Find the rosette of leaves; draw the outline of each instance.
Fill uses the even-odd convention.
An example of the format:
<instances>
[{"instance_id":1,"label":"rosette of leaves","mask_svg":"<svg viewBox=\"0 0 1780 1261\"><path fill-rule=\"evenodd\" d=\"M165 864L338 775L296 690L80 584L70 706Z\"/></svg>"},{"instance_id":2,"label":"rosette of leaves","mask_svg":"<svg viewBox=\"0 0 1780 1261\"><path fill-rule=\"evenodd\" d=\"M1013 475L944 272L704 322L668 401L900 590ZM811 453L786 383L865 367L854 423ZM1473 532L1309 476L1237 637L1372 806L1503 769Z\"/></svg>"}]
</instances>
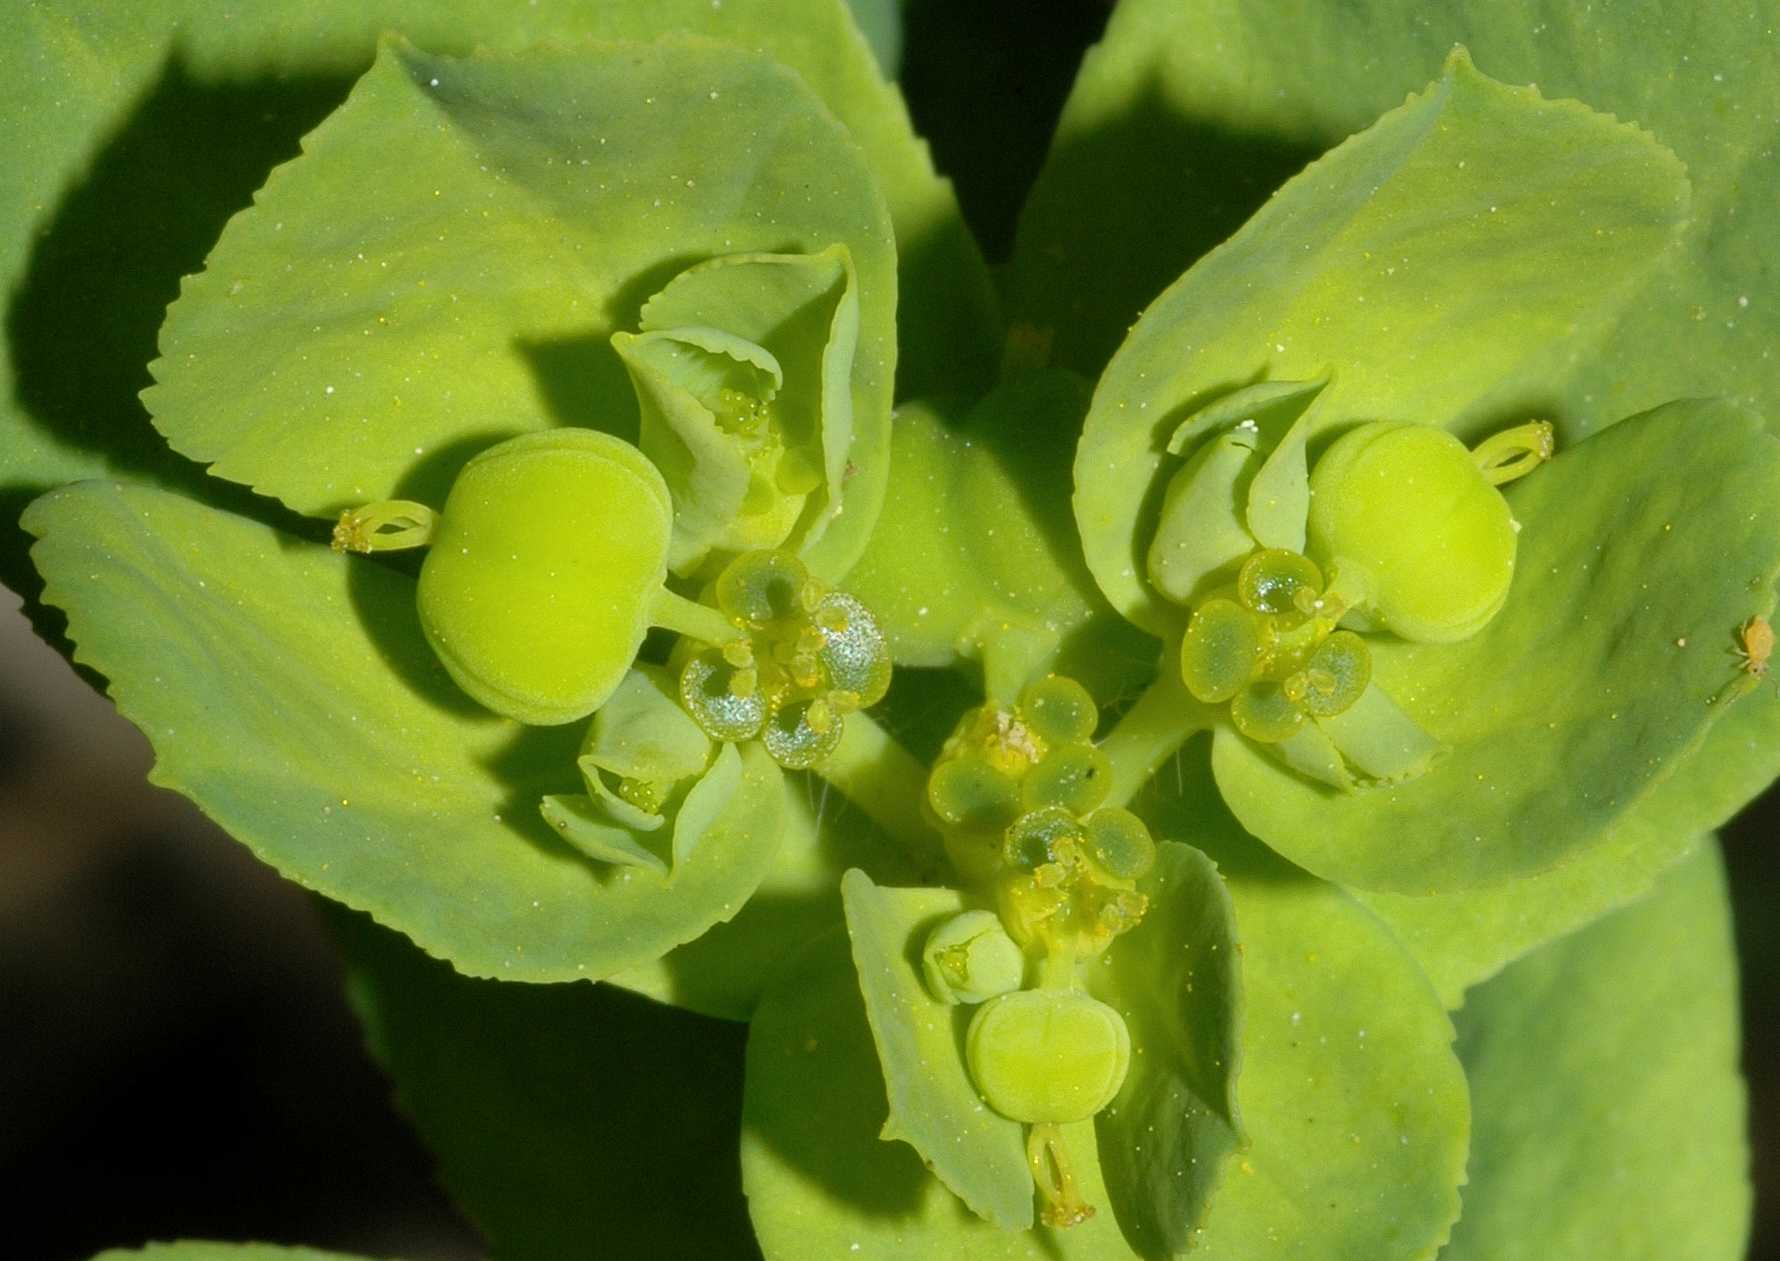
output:
<instances>
[{"instance_id":1,"label":"rosette of leaves","mask_svg":"<svg viewBox=\"0 0 1780 1261\"><path fill-rule=\"evenodd\" d=\"M757 52L676 39L452 59L386 41L373 68L228 228L168 314L146 404L174 447L315 517L385 498L440 504L461 465L502 439L569 423L640 443L663 471L674 509L670 556L691 567L716 545L730 553L754 540L797 547L815 572L837 577L862 547L881 498L896 347L894 232L871 159L793 73ZM648 670L630 677L619 712L587 734L582 795L573 792L579 732L521 728L479 712L425 655L408 572L354 556L346 566L288 535L147 486L89 482L47 497L30 515L49 600L67 608L78 649L158 747L158 772L292 878L372 914L472 973L539 980L605 976L645 964L736 913L774 868L788 784L759 747L653 750L667 760L620 767L607 745L650 724ZM772 487L797 486L784 532L759 537L724 470L670 459L663 383L642 368L627 374L612 339L636 362L659 321L687 349L771 378L761 425L781 458L761 471ZM658 785L673 812L671 862L644 843L666 820L605 780ZM669 408L699 406L682 372ZM230 766L229 749L255 748L257 769ZM178 611L196 595L210 610L195 620ZM581 543L622 553L622 534ZM406 153L400 173L384 169L392 144Z\"/></svg>"},{"instance_id":2,"label":"rosette of leaves","mask_svg":"<svg viewBox=\"0 0 1780 1261\"><path fill-rule=\"evenodd\" d=\"M1167 587L1188 591L1227 560L1212 540L1239 527L1267 546L1301 547L1309 469L1339 432L1373 420L1439 425L1466 436L1500 427L1511 386L1552 357L1554 338L1605 324L1670 246L1683 221L1688 187L1678 162L1644 133L1576 106L1492 83L1457 56L1437 84L1314 164L1244 228L1156 299L1102 376L1077 455L1077 514L1090 565L1107 596L1132 620L1164 638L1181 633L1183 617ZM1519 534L1512 585L1498 614L1460 643L1418 643L1393 635L1371 638L1374 682L1449 753L1418 777L1374 791L1341 791L1276 760L1220 722L1211 753L1219 783L1244 826L1304 868L1354 887L1409 894L1454 892L1550 870L1599 846L1702 742L1725 708L1707 704L1727 678L1722 657L1684 647L1718 642L1747 617L1771 611L1778 524L1768 511L1780 465L1759 421L1722 402L1670 403L1561 449L1551 465L1505 490ZM1257 417L1265 459L1226 483L1247 520L1207 509L1197 565L1157 565L1158 529L1182 529L1163 514L1175 460L1168 448L1184 413L1214 414L1221 408ZM1176 738L1210 721L1203 711L1176 705ZM1309 406L1290 381L1329 375ZM1166 745L1167 705L1144 715ZM1513 168L1489 156L1489 144L1513 144ZM1585 146L1597 160L1584 174L1569 157ZM1717 821L1708 805L1684 833Z\"/></svg>"},{"instance_id":3,"label":"rosette of leaves","mask_svg":"<svg viewBox=\"0 0 1780 1261\"><path fill-rule=\"evenodd\" d=\"M980 257L860 39L833 4L655 0L495 11L377 3L303 33L253 12L189 27L157 82L138 10L79 22L28 10L22 116L122 120L130 92L269 67L344 75L388 24L430 49L496 48L460 62L395 44L226 232L169 316L149 403L171 447L320 521L342 506L400 495L437 503L464 462L503 438L569 423L651 448L676 496L676 575L770 538L880 611L904 671L881 725L853 724L821 781L694 740L665 705L653 647L592 730L524 729L472 709L425 651L407 571L328 555L316 528L209 480L157 443L79 428L24 372L9 463L34 490L102 473L36 504L37 561L78 650L157 747L158 771L289 876L410 935L457 972L357 917L341 917L354 997L449 1183L509 1257L684 1243L686 1224L632 1211L627 1235L582 1173L637 1177L662 1118L733 1125L736 1082L693 1054L718 1040L692 1017L591 987L500 984L597 976L705 1013L750 1017L740 1165L754 1237L705 1233L679 1250L714 1255L1404 1257L1552 1251L1611 1236L1619 1253L1732 1255L1736 1234L1630 1215L1593 1153L1610 1144L1652 1201L1719 1187L1732 1226L1742 1210L1721 896L1700 837L1774 775L1776 707L1763 689L1713 707L1736 664L1716 648L1773 605L1776 457L1753 412L1778 401L1769 316L1734 299L1773 248L1733 223L1737 204L1772 187L1754 114L1681 105L1699 76L1652 81L1635 49L1687 40L1750 100L1776 80L1758 14L1682 20L1644 8L1588 40L1522 38L1534 19L1506 2L1454 14L1380 3L1329 13L1125 0L1081 75L1002 280L1017 326L996 382L1001 332ZM1149 567L1184 420L1291 399L1275 466L1306 477L1342 433L1372 422L1440 427L1467 443L1537 415L1558 426L1559 458L1509 491L1519 555L1501 612L1461 644L1372 641L1377 685L1448 754L1416 779L1355 792L1320 782L1245 741L1168 666L1189 616ZM1109 796L1166 841L1138 888L1148 910L1081 978L1130 1030L1133 1067L1111 1107L1065 1134L1095 1218L1064 1231L1034 1225L1030 1170L961 1067L959 1013L921 985L920 930L970 904L921 811L925 767L965 709L1003 705L1055 668L1090 682ZM1681 1064L1711 1141L1612 1122L1621 1085L1671 1105L1681 1090L1657 1070L1631 1075L1601 1031L1614 1018L1654 1064ZM88 160L89 136L36 128L15 171L33 207ZM1261 185L1354 131L1237 230ZM706 302L745 271L774 299L714 313ZM206 206L211 225L245 202L272 153ZM1649 888L1689 850L1652 902L1547 944ZM1195 546L1232 513L1176 522ZM893 380L901 393L895 461L884 460ZM644 1025L682 1054L636 1053ZM335 104L320 90L288 141Z\"/></svg>"}]
</instances>

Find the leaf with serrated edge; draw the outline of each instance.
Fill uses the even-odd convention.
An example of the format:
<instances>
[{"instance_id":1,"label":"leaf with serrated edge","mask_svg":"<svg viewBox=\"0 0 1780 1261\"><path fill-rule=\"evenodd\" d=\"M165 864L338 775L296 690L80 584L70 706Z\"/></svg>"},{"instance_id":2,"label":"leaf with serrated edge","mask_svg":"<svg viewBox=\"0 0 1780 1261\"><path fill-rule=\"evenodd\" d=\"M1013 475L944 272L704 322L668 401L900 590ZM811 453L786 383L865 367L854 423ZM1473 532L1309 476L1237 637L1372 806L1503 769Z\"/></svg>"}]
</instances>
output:
<instances>
[{"instance_id":1,"label":"leaf with serrated edge","mask_svg":"<svg viewBox=\"0 0 1780 1261\"><path fill-rule=\"evenodd\" d=\"M837 577L858 556L882 498L895 353L895 255L888 212L859 148L790 71L760 56L700 41L447 59L391 41L342 107L306 139L303 156L274 172L251 209L236 218L168 313L146 406L176 449L305 513L328 515L351 504L398 496L438 505L464 460L501 437L567 423L634 433L637 403L606 339L635 325L644 300L691 263L752 251L815 253L843 243L859 276L859 333L852 368L852 464L847 509L806 558L818 572ZM546 383L572 363L573 398Z\"/></svg>"},{"instance_id":2,"label":"leaf with serrated edge","mask_svg":"<svg viewBox=\"0 0 1780 1261\"><path fill-rule=\"evenodd\" d=\"M655 1256L739 1261L753 1252L735 1154L744 1028L703 1019L599 984L519 985L463 976L362 915L328 903L321 908L344 962L346 997L364 1029L367 1048L394 1085L396 1104L424 1142L444 1186L488 1242L491 1255L516 1261Z\"/></svg>"},{"instance_id":3,"label":"leaf with serrated edge","mask_svg":"<svg viewBox=\"0 0 1780 1261\"><path fill-rule=\"evenodd\" d=\"M1464 1192L1464 1213L1440 1261L1512 1261L1585 1256L1732 1261L1745 1256L1751 1204L1746 1138L1746 1092L1738 1070L1738 1000L1734 951L1719 847L1709 837L1692 858L1664 877L1655 894L1523 959L1469 996L1455 1019L1476 1109L1471 1182Z\"/></svg>"},{"instance_id":4,"label":"leaf with serrated edge","mask_svg":"<svg viewBox=\"0 0 1780 1261\"><path fill-rule=\"evenodd\" d=\"M1345 795L1311 784L1228 730L1218 734L1212 759L1220 787L1244 826L1303 868L1357 887L1415 895L1456 891L1550 869L1607 841L1614 826L1699 746L1710 724L1735 706L1709 703L1734 674L1735 664L1719 647L1750 615L1771 613L1780 565L1780 446L1752 419L1727 404L1683 401L1601 431L1507 491L1521 534L1514 582L1504 610L1478 635L1453 645L1411 645L1373 638L1374 678L1413 718L1452 751L1418 779ZM1678 817L1672 830L1691 836L1713 819Z\"/></svg>"},{"instance_id":5,"label":"leaf with serrated edge","mask_svg":"<svg viewBox=\"0 0 1780 1261\"><path fill-rule=\"evenodd\" d=\"M1298 175L1228 242L1203 258L1150 305L1101 376L1076 456L1076 514L1089 567L1115 607L1156 634L1182 622L1182 611L1161 601L1143 580L1143 562L1164 486L1165 445L1183 413L1238 385L1332 375L1315 408L1318 431L1363 420L1394 420L1443 425L1500 424L1500 415L1470 413L1505 381L1533 381L1576 340L1611 316L1670 243L1686 211L1688 185L1679 162L1646 134L1578 106L1493 82L1456 55L1440 80Z\"/></svg>"},{"instance_id":6,"label":"leaf with serrated edge","mask_svg":"<svg viewBox=\"0 0 1780 1261\"><path fill-rule=\"evenodd\" d=\"M670 876L592 863L557 840L536 813L541 795L574 786L577 730L523 727L487 714L457 692L423 641L415 612L413 580L360 557L344 557L159 491L90 481L45 496L25 516L49 602L66 610L78 658L106 676L120 711L143 730L156 752L155 782L179 791L288 878L375 916L469 974L538 981L598 977L646 962L735 913L771 869L784 776L756 745L743 751L745 774L733 805Z\"/></svg>"},{"instance_id":7,"label":"leaf with serrated edge","mask_svg":"<svg viewBox=\"0 0 1780 1261\"><path fill-rule=\"evenodd\" d=\"M1690 211L1675 248L1641 280L1635 298L1538 378L1504 378L1497 411L1545 410L1570 439L1677 397L1727 396L1772 418L1780 417L1780 307L1755 280L1780 270L1780 239L1764 209L1780 203L1780 117L1764 105L1780 95L1780 51L1772 5L1679 6L1668 0L1617 0L1607 22L1596 10L1535 0L1353 0L1336 5L1120 0L1100 45L1087 55L1026 214L1009 276L1010 304L1020 318L1056 322L1065 360L1092 371L1111 352L1133 315L1199 255L1234 231L1297 168L1399 104L1436 74L1455 43L1467 46L1479 67L1504 82L1535 84L1546 98L1579 100L1649 130L1685 162L1693 188ZM1577 152L1578 172L1591 172L1595 153ZM1518 157L1507 158L1504 175L1519 176Z\"/></svg>"},{"instance_id":8,"label":"leaf with serrated edge","mask_svg":"<svg viewBox=\"0 0 1780 1261\"><path fill-rule=\"evenodd\" d=\"M927 934L941 921L964 911L963 896L950 889L882 889L856 869L843 878L842 887L851 951L888 1098L889 1113L880 1136L886 1141L906 1141L941 1180L975 1212L1004 1229L1026 1229L1033 1221L1033 1182L1025 1159L1023 1126L988 1109L970 1079L963 1052L964 1023L975 1009L942 1003L928 992L920 968L920 953Z\"/></svg>"}]
</instances>

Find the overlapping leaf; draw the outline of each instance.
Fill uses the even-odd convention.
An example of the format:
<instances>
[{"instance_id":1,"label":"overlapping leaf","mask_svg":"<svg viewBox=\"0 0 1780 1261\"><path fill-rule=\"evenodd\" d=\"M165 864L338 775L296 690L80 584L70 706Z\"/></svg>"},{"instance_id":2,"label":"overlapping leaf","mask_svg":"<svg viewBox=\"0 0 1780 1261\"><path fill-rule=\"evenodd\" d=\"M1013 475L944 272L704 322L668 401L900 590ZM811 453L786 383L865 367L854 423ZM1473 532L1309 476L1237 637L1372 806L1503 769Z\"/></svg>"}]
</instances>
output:
<instances>
[{"instance_id":1,"label":"overlapping leaf","mask_svg":"<svg viewBox=\"0 0 1780 1261\"><path fill-rule=\"evenodd\" d=\"M328 920L347 967L347 997L365 1028L370 1050L394 1083L396 1098L438 1161L442 1181L504 1261L559 1261L563 1258L648 1255L743 1259L758 1255L749 1236L736 1156L743 1031L593 984L525 985L464 977L361 916L332 906Z\"/></svg>"},{"instance_id":2,"label":"overlapping leaf","mask_svg":"<svg viewBox=\"0 0 1780 1261\"><path fill-rule=\"evenodd\" d=\"M1503 383L1523 404L1553 411L1572 437L1677 397L1724 395L1780 416L1780 357L1771 353L1780 307L1763 296L1780 254L1766 211L1780 194L1780 165L1771 160L1780 123L1764 105L1780 86L1780 49L1771 37L1780 13L1771 2L1701 9L1652 0L1629 0L1602 11L1527 0L1367 0L1346 5L1124 0L1084 65L1024 219L1008 288L1016 317L1057 327L1063 362L1092 373L1115 348L1130 319L1197 257L1231 233L1304 163L1398 104L1435 74L1454 43L1466 45L1483 71L1508 82L1535 84L1549 98L1574 98L1649 129L1685 162L1694 186L1693 207L1679 244L1587 347L1539 378ZM1512 156L1500 173L1518 180L1522 159ZM1592 169L1592 155L1578 154L1579 170Z\"/></svg>"},{"instance_id":3,"label":"overlapping leaf","mask_svg":"<svg viewBox=\"0 0 1780 1261\"><path fill-rule=\"evenodd\" d=\"M1739 1074L1736 970L1717 844L1708 840L1699 853L1664 879L1655 895L1527 958L1472 993L1456 1019L1477 1117L1464 1214L1441 1261L1490 1261L1602 1255L1631 1259L1685 1257L1699 1261L1732 1261L1745 1255L1750 1210L1745 1090Z\"/></svg>"},{"instance_id":4,"label":"overlapping leaf","mask_svg":"<svg viewBox=\"0 0 1780 1261\"><path fill-rule=\"evenodd\" d=\"M66 611L78 658L108 677L113 698L156 748L155 782L179 791L291 880L372 914L470 974L517 980L591 979L643 964L736 913L771 869L784 776L757 745L745 748L742 785L695 851L668 874L591 862L555 837L536 813L540 796L576 786L576 728L523 728L482 711L457 692L420 636L410 578L148 488L88 481L35 503L25 523L41 539L32 556L47 579L46 598Z\"/></svg>"},{"instance_id":5,"label":"overlapping leaf","mask_svg":"<svg viewBox=\"0 0 1780 1261\"><path fill-rule=\"evenodd\" d=\"M1031 674L1053 668L1077 678L1102 696L1113 696L1151 667L1153 653L1143 638L1113 617L1086 571L1068 514L1069 485L1058 455L1069 448L1086 404L1087 388L1069 373L1032 374L1009 383L972 408L945 402L920 402L899 408L889 495L895 509L883 515L847 584L878 614L899 665L936 666L976 659L1014 695Z\"/></svg>"},{"instance_id":6,"label":"overlapping leaf","mask_svg":"<svg viewBox=\"0 0 1780 1261\"><path fill-rule=\"evenodd\" d=\"M935 924L964 910L963 896L951 889L879 889L862 871L849 871L842 884L851 952L888 1099L888 1114L880 1138L907 1142L939 1179L978 1215L1004 1229L1022 1230L1032 1226L1034 1187L1025 1159L1023 1127L985 1107L970 1078L964 1059L964 1027L971 1011L940 1002L926 989L920 969L920 946Z\"/></svg>"},{"instance_id":7,"label":"overlapping leaf","mask_svg":"<svg viewBox=\"0 0 1780 1261\"><path fill-rule=\"evenodd\" d=\"M735 917L657 959L632 966L608 978L612 983L705 1014L739 1020L749 1018L764 991L809 941L841 928L843 919L839 886L842 873L856 867L889 884L915 884L936 875L928 856L887 835L826 782L811 775L786 776L781 839L767 874ZM861 724L855 714L847 720L850 735Z\"/></svg>"},{"instance_id":8,"label":"overlapping leaf","mask_svg":"<svg viewBox=\"0 0 1780 1261\"><path fill-rule=\"evenodd\" d=\"M1101 1162L1112 1205L1127 1240L1143 1256L1171 1255L1187 1250L1243 1138L1237 1087L1245 1030L1245 1007L1239 935L1229 894L1214 865L1199 850L1167 840L1158 847L1157 867L1142 885L1151 901L1143 921L1088 969L1087 989L1123 1015L1135 1049L1131 1069L1117 1098L1095 1119Z\"/></svg>"},{"instance_id":9,"label":"overlapping leaf","mask_svg":"<svg viewBox=\"0 0 1780 1261\"><path fill-rule=\"evenodd\" d=\"M886 1112L883 1080L845 936L837 934L816 941L768 993L751 1023L743 1104L742 1180L759 1244L769 1261L824 1261L841 1256L877 1261L916 1256L935 1261L1026 1261L1035 1254L1065 1261L1114 1261L1133 1256L1105 1207L1085 1224L1066 1230L1006 1231L974 1215L923 1164L909 1145L879 1139ZM1099 1207L1108 1203L1096 1158L1093 1125L1083 1122L1063 1127L1083 1197Z\"/></svg>"},{"instance_id":10,"label":"overlapping leaf","mask_svg":"<svg viewBox=\"0 0 1780 1261\"><path fill-rule=\"evenodd\" d=\"M1382 925L1341 893L1251 851L1231 850L1223 859L1243 936L1242 1113L1250 1141L1189 1231L1192 1249L1239 1258L1431 1256L1457 1212L1468 1118L1463 1077L1450 1047L1451 1027L1415 965ZM765 998L752 1026L744 1120L743 1177L758 1237L769 1259L853 1255L951 1258L1052 1256L1106 1258L1167 1255L1153 1229L1106 1234L1109 1212L1067 1232L1003 1233L967 1212L903 1145L878 1141L884 1106L876 1090L876 1051L843 944L822 943ZM1065 1127L1089 1202L1118 1205L1137 1188L1114 1191L1095 1152L1094 1126ZM1172 794L1159 790L1142 807L1161 831L1225 844ZM1155 1139L1129 1166L1178 1154L1168 1135ZM1187 977L1150 980L1158 1010ZM1109 1001L1127 1001L1116 980L1093 977ZM1102 1119L1101 1142L1124 1132ZM1133 1036L1152 1023L1136 1009ZM1199 1035L1212 1041L1229 1035L1220 1028ZM1179 927L1164 916L1163 937Z\"/></svg>"},{"instance_id":11,"label":"overlapping leaf","mask_svg":"<svg viewBox=\"0 0 1780 1261\"><path fill-rule=\"evenodd\" d=\"M598 38L647 40L680 30L758 50L794 69L841 121L866 154L895 220L903 282L900 370L911 391L975 389L992 377L1000 340L994 297L980 256L893 87L885 82L839 0L614 0L596 5L548 0L513 8L463 0L319 0L298 12L252 5L217 21L210 0L154 0L125 7L96 3L25 7L0 50L0 146L0 269L10 295L7 348L0 358L0 508L14 515L30 497L59 483L104 473L132 475L223 499L150 429L137 400L162 314L184 274L198 270L227 217L243 207L274 164L295 155L297 140L339 103L385 31L398 30L432 51L463 54L482 46L505 51ZM34 590L19 533L0 541L0 577L20 591ZM576 373L558 368L572 391Z\"/></svg>"},{"instance_id":12,"label":"overlapping leaf","mask_svg":"<svg viewBox=\"0 0 1780 1261\"><path fill-rule=\"evenodd\" d=\"M1366 1261L1433 1256L1458 1214L1471 1116L1464 1078L1451 1046L1452 1028L1424 975L1386 927L1340 890L1296 872L1236 829L1208 785L1166 769L1149 784L1136 806L1158 834L1188 839L1218 863L1240 928L1243 1017L1237 1097L1248 1141L1191 1233L1192 1255L1245 1261L1312 1256Z\"/></svg>"},{"instance_id":13,"label":"overlapping leaf","mask_svg":"<svg viewBox=\"0 0 1780 1261\"><path fill-rule=\"evenodd\" d=\"M1727 706L1711 703L1737 670L1722 646L1748 617L1770 612L1780 559L1780 448L1753 419L1722 403L1677 403L1597 434L1509 492L1522 529L1515 581L1506 608L1482 633L1458 645L1377 643L1374 677L1413 717L1453 751L1419 779L1347 795L1327 790L1297 776L1231 731L1220 731L1212 755L1219 785L1245 827L1303 867L1346 884L1413 895L1446 892L1549 869L1601 843L1658 783L1686 760ZM1694 810L1707 818L1672 817L1671 831L1695 836L1721 806L1703 800Z\"/></svg>"},{"instance_id":14,"label":"overlapping leaf","mask_svg":"<svg viewBox=\"0 0 1780 1261\"><path fill-rule=\"evenodd\" d=\"M1076 516L1090 568L1116 609L1158 634L1183 618L1146 586L1143 564L1165 485L1166 442L1183 415L1235 388L1261 380L1331 380L1317 402L1319 427L1379 419L1469 428L1500 423L1504 406L1521 407L1520 386L1538 381L1615 311L1672 240L1686 208L1686 178L1674 157L1644 134L1570 102L1553 103L1491 81L1456 56L1441 79L1297 177L1227 243L1200 261L1149 307L1100 379L1076 457Z\"/></svg>"},{"instance_id":15,"label":"overlapping leaf","mask_svg":"<svg viewBox=\"0 0 1780 1261\"><path fill-rule=\"evenodd\" d=\"M692 262L751 251L812 253L845 244L858 276L860 307L852 374L850 509L816 545L810 560L829 575L844 571L862 548L883 492L895 346L895 259L888 214L860 150L791 73L764 58L704 43L674 42L453 60L391 42L345 104L305 140L304 156L274 173L251 210L236 218L167 316L147 406L175 448L304 512L327 514L354 503L400 496L438 505L461 463L495 439L566 422L634 434L637 404L607 338L638 321L643 301Z\"/></svg>"}]
</instances>

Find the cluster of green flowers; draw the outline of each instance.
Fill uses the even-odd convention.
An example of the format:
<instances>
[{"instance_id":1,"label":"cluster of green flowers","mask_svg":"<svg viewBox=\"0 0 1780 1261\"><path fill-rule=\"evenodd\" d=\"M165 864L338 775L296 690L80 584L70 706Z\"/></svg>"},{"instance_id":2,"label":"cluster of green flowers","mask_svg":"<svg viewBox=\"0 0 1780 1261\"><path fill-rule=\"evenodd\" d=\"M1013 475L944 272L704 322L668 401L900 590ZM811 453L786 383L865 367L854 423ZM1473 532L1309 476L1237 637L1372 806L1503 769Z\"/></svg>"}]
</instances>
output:
<instances>
[{"instance_id":1,"label":"cluster of green flowers","mask_svg":"<svg viewBox=\"0 0 1780 1261\"><path fill-rule=\"evenodd\" d=\"M1106 757L1092 742L1099 714L1091 695L1073 679L1052 674L1028 686L1011 709L989 704L964 715L928 779L927 800L957 867L975 891L992 900L999 911L969 910L933 928L922 955L931 993L944 1003L983 1003L967 1030L966 1061L981 1096L1000 1114L1029 1125L1028 1161L1044 1203L1043 1220L1052 1225L1073 1225L1093 1212L1076 1191L1059 1125L1088 1119L1116 1096L1130 1064L1130 1039L1122 1016L1076 987L1077 964L1102 953L1114 938L1138 925L1149 905L1136 883L1154 866L1157 849L1147 826L1126 808L1105 804L1113 777ZM1030 971L1038 984L1020 988Z\"/></svg>"}]
</instances>

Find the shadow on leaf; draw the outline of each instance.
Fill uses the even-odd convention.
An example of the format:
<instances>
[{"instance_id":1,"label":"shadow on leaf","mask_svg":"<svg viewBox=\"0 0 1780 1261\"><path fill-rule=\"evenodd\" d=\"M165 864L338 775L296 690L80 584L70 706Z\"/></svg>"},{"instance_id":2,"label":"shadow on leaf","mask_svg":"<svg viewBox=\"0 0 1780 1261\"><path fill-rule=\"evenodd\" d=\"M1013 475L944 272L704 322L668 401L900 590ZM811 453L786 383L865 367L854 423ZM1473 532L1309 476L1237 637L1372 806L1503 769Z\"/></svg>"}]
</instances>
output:
<instances>
[{"instance_id":1,"label":"shadow on leaf","mask_svg":"<svg viewBox=\"0 0 1780 1261\"><path fill-rule=\"evenodd\" d=\"M1067 136L1054 147L1020 225L1014 275L1010 279L1010 314L1055 331L1054 361L1093 377L1099 373L1142 309L1199 258L1240 228L1274 191L1327 147L1322 141L1235 130L1224 124L1182 116L1168 100L1165 89L1152 81L1117 115L1096 128Z\"/></svg>"},{"instance_id":2,"label":"shadow on leaf","mask_svg":"<svg viewBox=\"0 0 1780 1261\"><path fill-rule=\"evenodd\" d=\"M152 426L137 394L150 383L148 371L165 308L178 294L181 277L199 270L228 218L247 206L272 167L297 155L299 140L345 97L353 76L325 75L219 83L198 80L176 56L170 57L116 130L100 143L88 167L69 188L36 239L5 313L5 337L13 368L15 404L51 444L96 456L105 470L172 489L210 505L299 532L309 532L302 519L244 487L209 478L200 466L172 452ZM40 583L24 554L29 541L16 526L17 508L53 486L39 475L1 485L0 581L22 594L40 631L55 629L38 610Z\"/></svg>"},{"instance_id":3,"label":"shadow on leaf","mask_svg":"<svg viewBox=\"0 0 1780 1261\"><path fill-rule=\"evenodd\" d=\"M745 1261L760 1256L748 1224L736 1154L745 1029L662 1006L601 984L533 985L465 978L359 913L320 903L346 959L349 998L365 1026L370 1049L394 1080L397 1099L438 1158L442 1179L485 1233L498 1255L512 1257L697 1256Z\"/></svg>"}]
</instances>

